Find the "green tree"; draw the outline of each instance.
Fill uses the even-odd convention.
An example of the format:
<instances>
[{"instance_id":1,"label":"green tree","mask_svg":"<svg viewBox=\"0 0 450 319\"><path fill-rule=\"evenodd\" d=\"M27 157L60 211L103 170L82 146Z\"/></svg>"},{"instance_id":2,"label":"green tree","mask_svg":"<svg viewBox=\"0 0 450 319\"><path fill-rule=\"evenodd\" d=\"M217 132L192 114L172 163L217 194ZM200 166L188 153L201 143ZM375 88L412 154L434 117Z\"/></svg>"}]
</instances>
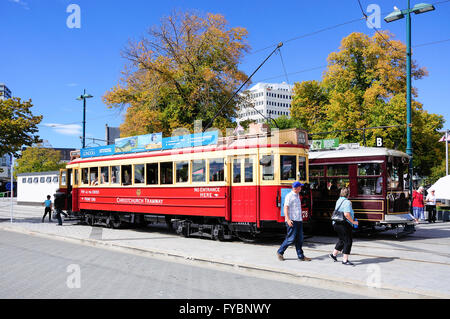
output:
<instances>
[{"instance_id":1,"label":"green tree","mask_svg":"<svg viewBox=\"0 0 450 319\"><path fill-rule=\"evenodd\" d=\"M60 152L52 149L47 148L43 148L39 143L37 146L28 148L23 151L21 157L17 159L14 171L15 178L19 173L39 172L53 171L58 170L65 167L66 163L60 163Z\"/></svg>"},{"instance_id":2,"label":"green tree","mask_svg":"<svg viewBox=\"0 0 450 319\"><path fill-rule=\"evenodd\" d=\"M39 136L35 135L38 131L37 125L41 122L43 116L34 116L31 111L32 105L31 100L22 102L20 98L10 98L12 99L0 100L0 156L10 152L16 155L23 145L30 146L34 143L40 142Z\"/></svg>"},{"instance_id":3,"label":"green tree","mask_svg":"<svg viewBox=\"0 0 450 319\"><path fill-rule=\"evenodd\" d=\"M406 48L403 43L392 39L392 35L387 32L370 37L361 33L353 33L343 39L339 50L328 55L328 65L321 82L307 81L295 85L292 109L292 117L298 120L312 133L338 131L347 131L328 135L327 137L339 137L342 142L362 142L365 135L368 146L375 145L375 137L382 136L387 147L403 150L406 148ZM412 91L414 99L412 104L413 116L413 146L415 171L424 177L430 173L430 169L440 161L443 149L438 143L440 137L438 131L443 127L444 121L443 116L426 112L421 103L417 101L417 91L414 87ZM412 66L412 77L417 80L427 75L426 68L420 68L414 60ZM380 126L399 126L395 128L370 130L351 130Z\"/></svg>"},{"instance_id":4,"label":"green tree","mask_svg":"<svg viewBox=\"0 0 450 319\"><path fill-rule=\"evenodd\" d=\"M123 55L129 62L119 84L104 95L103 100L109 108L127 108L125 120L121 127L121 137L160 131L169 136L174 128L183 127L192 131L196 120L210 121L238 87L247 77L238 67L243 55L249 48L246 42L247 32L244 28L229 28L224 16L217 14L208 14L204 17L191 13L177 12L162 19L160 25L152 27L141 41L130 42ZM236 116L238 96L221 113L212 125L222 129L232 126L232 118Z\"/></svg>"}]
</instances>

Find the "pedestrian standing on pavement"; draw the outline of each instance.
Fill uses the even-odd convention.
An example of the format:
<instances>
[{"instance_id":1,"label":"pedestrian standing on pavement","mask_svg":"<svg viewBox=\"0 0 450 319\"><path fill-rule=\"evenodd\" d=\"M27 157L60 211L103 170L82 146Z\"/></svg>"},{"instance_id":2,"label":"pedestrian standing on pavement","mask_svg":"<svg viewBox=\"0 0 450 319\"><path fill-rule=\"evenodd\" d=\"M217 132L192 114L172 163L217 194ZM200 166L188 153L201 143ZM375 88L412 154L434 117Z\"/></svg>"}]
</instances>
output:
<instances>
[{"instance_id":1,"label":"pedestrian standing on pavement","mask_svg":"<svg viewBox=\"0 0 450 319\"><path fill-rule=\"evenodd\" d=\"M426 200L425 200L428 213L428 222L431 223L435 223L436 221L436 202L435 191L433 188L427 196L426 195Z\"/></svg>"},{"instance_id":2,"label":"pedestrian standing on pavement","mask_svg":"<svg viewBox=\"0 0 450 319\"><path fill-rule=\"evenodd\" d=\"M47 195L47 200L44 201L43 206L45 206L44 214L42 218L42 223L43 223L45 218L48 212L49 220L49 222L51 222L51 218L52 206L51 196L49 195Z\"/></svg>"},{"instance_id":3,"label":"pedestrian standing on pavement","mask_svg":"<svg viewBox=\"0 0 450 319\"><path fill-rule=\"evenodd\" d=\"M352 233L353 225L358 225L358 221L354 221L354 212L352 208L352 202L348 199L349 193L349 188L343 187L340 193L340 197L337 201L334 209L344 213L344 221L338 222L333 221L333 227L338 235L339 239L335 246L334 251L328 256L337 262L337 255L342 252L343 256L342 264L354 266L354 264L349 261L348 258L350 254L352 246Z\"/></svg>"},{"instance_id":4,"label":"pedestrian standing on pavement","mask_svg":"<svg viewBox=\"0 0 450 319\"><path fill-rule=\"evenodd\" d=\"M58 225L60 226L62 225L62 221L61 214L65 214L61 211L64 207L64 199L61 195L57 196L55 194L55 198L54 205L56 213L56 217L58 221Z\"/></svg>"},{"instance_id":5,"label":"pedestrian standing on pavement","mask_svg":"<svg viewBox=\"0 0 450 319\"><path fill-rule=\"evenodd\" d=\"M424 199L423 195L424 189L421 185L417 191L413 191L413 202L412 204L413 208L413 212L416 223L418 223L420 219L422 222L425 218L424 217Z\"/></svg>"},{"instance_id":6,"label":"pedestrian standing on pavement","mask_svg":"<svg viewBox=\"0 0 450 319\"><path fill-rule=\"evenodd\" d=\"M286 237L284 241L277 252L278 259L281 261L284 261L284 252L291 244L295 244L295 246L298 258L301 261L310 261L311 259L304 256L304 253L302 249L303 241L303 224L301 204L299 194L303 185L297 181L292 184L292 191L286 195L284 202L284 212L286 225L287 229L287 233Z\"/></svg>"}]
</instances>

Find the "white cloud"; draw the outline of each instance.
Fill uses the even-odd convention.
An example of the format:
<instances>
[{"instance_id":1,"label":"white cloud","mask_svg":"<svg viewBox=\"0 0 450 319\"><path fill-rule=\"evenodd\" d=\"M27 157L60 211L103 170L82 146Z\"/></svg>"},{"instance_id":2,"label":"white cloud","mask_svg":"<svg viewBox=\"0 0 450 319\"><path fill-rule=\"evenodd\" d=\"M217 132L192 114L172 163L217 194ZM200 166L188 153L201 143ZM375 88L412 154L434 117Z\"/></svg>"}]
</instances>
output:
<instances>
[{"instance_id":1,"label":"white cloud","mask_svg":"<svg viewBox=\"0 0 450 319\"><path fill-rule=\"evenodd\" d=\"M30 9L27 3L27 2L20 0L9 0L9 1L17 4L22 6L24 9L28 10Z\"/></svg>"},{"instance_id":2,"label":"white cloud","mask_svg":"<svg viewBox=\"0 0 450 319\"><path fill-rule=\"evenodd\" d=\"M63 124L51 123L43 124L43 126L44 126L52 128L57 133L65 135L73 135L77 136L81 135L82 126L78 124Z\"/></svg>"}]
</instances>

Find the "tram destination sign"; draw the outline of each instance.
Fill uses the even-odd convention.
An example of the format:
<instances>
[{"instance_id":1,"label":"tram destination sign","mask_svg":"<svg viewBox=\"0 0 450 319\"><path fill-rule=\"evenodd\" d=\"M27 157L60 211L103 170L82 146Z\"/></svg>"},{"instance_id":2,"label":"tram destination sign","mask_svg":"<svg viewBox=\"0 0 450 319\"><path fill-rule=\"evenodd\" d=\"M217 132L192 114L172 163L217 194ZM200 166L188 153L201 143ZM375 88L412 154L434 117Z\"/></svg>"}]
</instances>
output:
<instances>
[{"instance_id":1,"label":"tram destination sign","mask_svg":"<svg viewBox=\"0 0 450 319\"><path fill-rule=\"evenodd\" d=\"M339 147L339 139L337 138L333 138L335 139L328 139L312 140L311 142L311 146L310 150L319 150L330 149Z\"/></svg>"}]
</instances>

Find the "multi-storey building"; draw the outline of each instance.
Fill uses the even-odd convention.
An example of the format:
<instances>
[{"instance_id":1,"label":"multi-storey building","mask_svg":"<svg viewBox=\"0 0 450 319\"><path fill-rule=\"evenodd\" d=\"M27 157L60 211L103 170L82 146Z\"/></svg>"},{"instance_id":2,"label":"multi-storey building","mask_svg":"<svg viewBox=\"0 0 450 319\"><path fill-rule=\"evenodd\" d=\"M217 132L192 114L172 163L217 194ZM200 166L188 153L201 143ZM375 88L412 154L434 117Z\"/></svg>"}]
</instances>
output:
<instances>
[{"instance_id":1,"label":"multi-storey building","mask_svg":"<svg viewBox=\"0 0 450 319\"><path fill-rule=\"evenodd\" d=\"M0 83L0 100L4 100L9 99L12 97L11 92L7 86L3 83Z\"/></svg>"},{"instance_id":2,"label":"multi-storey building","mask_svg":"<svg viewBox=\"0 0 450 319\"><path fill-rule=\"evenodd\" d=\"M275 119L283 115L290 117L290 111L292 100L293 90L293 86L284 82L280 84L274 83L258 83L240 95L246 100L239 105L238 117L238 121L252 120L258 123L266 122L267 118Z\"/></svg>"}]
</instances>

